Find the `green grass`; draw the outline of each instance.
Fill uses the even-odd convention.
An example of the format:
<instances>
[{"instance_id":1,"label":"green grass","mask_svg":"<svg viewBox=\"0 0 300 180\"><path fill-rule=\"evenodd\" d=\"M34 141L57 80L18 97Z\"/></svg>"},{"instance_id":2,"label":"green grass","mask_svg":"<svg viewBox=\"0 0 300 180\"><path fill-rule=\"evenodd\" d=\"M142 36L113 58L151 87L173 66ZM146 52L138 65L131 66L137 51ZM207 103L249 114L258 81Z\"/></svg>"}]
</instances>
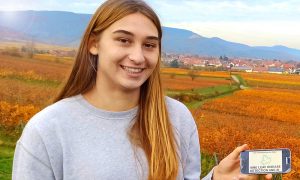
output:
<instances>
[{"instance_id":1,"label":"green grass","mask_svg":"<svg viewBox=\"0 0 300 180\"><path fill-rule=\"evenodd\" d=\"M189 103L183 103L190 109L196 109L200 107L206 102L208 101L206 100L202 100L204 101L193 101Z\"/></svg>"},{"instance_id":2,"label":"green grass","mask_svg":"<svg viewBox=\"0 0 300 180\"><path fill-rule=\"evenodd\" d=\"M219 86L215 86L194 90L196 93L201 93L203 95L209 95L213 94L217 92L220 94L222 94L233 91L233 90L237 90L238 88L237 86L231 85L233 86L227 85L221 85Z\"/></svg>"},{"instance_id":3,"label":"green grass","mask_svg":"<svg viewBox=\"0 0 300 180\"><path fill-rule=\"evenodd\" d=\"M0 150L1 148L0 155L0 179L3 180L10 180L12 175L12 168L14 152L15 148L15 144L17 140L17 138L15 137L9 137L5 135L1 129L0 131Z\"/></svg>"},{"instance_id":4,"label":"green grass","mask_svg":"<svg viewBox=\"0 0 300 180\"><path fill-rule=\"evenodd\" d=\"M0 156L0 179L3 180L7 180L11 179L12 167L13 160L14 148L5 146L0 146L1 151Z\"/></svg>"},{"instance_id":5,"label":"green grass","mask_svg":"<svg viewBox=\"0 0 300 180\"><path fill-rule=\"evenodd\" d=\"M210 98L205 99L201 101L193 101L189 103L183 103L190 109L196 109L200 107L205 103L214 99L219 98L220 98L232 95L233 92L229 92L224 94Z\"/></svg>"},{"instance_id":6,"label":"green grass","mask_svg":"<svg viewBox=\"0 0 300 180\"><path fill-rule=\"evenodd\" d=\"M166 92L168 96L173 97L175 97L179 95L192 95L190 96L197 94L201 96L201 100L193 100L189 102L182 102L190 109L195 109L199 107L204 103L208 101L213 99L222 97L230 95L235 91L239 90L239 87L235 85L229 86L231 85L219 85L221 86L216 86L204 88L195 89L191 90L171 91L170 90Z\"/></svg>"},{"instance_id":7,"label":"green grass","mask_svg":"<svg viewBox=\"0 0 300 180\"><path fill-rule=\"evenodd\" d=\"M183 93L191 93L189 94L199 93L203 95L211 95L215 93L215 92L224 93L234 90L237 90L238 88L239 87L235 85L229 86L231 85L222 85L218 86L213 86L204 88L200 88L191 90L168 90L167 93L169 95Z\"/></svg>"},{"instance_id":8,"label":"green grass","mask_svg":"<svg viewBox=\"0 0 300 180\"><path fill-rule=\"evenodd\" d=\"M246 86L248 86L246 82L241 76L242 75L236 74L232 74L237 77L241 85Z\"/></svg>"},{"instance_id":9,"label":"green grass","mask_svg":"<svg viewBox=\"0 0 300 180\"><path fill-rule=\"evenodd\" d=\"M201 78L202 79L225 79L227 78L221 77L214 77L206 75L201 75L201 74L199 75L195 75L195 79ZM190 77L190 75L186 74L175 74L175 78L186 77ZM174 73L164 73L166 72L160 74L169 75L174 75Z\"/></svg>"},{"instance_id":10,"label":"green grass","mask_svg":"<svg viewBox=\"0 0 300 180\"><path fill-rule=\"evenodd\" d=\"M201 178L205 177L211 170L216 164L213 156L212 155L208 155L208 154L201 153Z\"/></svg>"}]
</instances>

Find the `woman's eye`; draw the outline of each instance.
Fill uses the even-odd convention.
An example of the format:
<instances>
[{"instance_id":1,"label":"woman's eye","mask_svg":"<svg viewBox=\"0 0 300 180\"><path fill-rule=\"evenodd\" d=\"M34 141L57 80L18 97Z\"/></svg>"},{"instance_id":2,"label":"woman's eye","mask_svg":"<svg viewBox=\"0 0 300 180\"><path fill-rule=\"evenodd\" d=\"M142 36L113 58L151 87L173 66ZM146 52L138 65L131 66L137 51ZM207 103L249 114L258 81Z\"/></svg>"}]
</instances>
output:
<instances>
[{"instance_id":1,"label":"woman's eye","mask_svg":"<svg viewBox=\"0 0 300 180\"><path fill-rule=\"evenodd\" d=\"M128 39L120 38L119 41L120 42L124 44L128 44L130 41Z\"/></svg>"},{"instance_id":2,"label":"woman's eye","mask_svg":"<svg viewBox=\"0 0 300 180\"><path fill-rule=\"evenodd\" d=\"M148 43L147 42L144 46L147 48L155 48L156 46L156 44Z\"/></svg>"}]
</instances>

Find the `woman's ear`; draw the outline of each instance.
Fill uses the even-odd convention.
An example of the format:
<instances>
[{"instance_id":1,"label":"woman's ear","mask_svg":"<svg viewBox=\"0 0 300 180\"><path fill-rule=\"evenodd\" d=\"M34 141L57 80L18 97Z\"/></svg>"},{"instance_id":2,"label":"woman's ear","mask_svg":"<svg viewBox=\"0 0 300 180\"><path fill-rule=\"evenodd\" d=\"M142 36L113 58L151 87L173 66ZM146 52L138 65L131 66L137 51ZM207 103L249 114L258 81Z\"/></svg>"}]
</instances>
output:
<instances>
[{"instance_id":1,"label":"woman's ear","mask_svg":"<svg viewBox=\"0 0 300 180\"><path fill-rule=\"evenodd\" d=\"M89 52L93 55L98 55L98 48L97 44L94 44L90 47Z\"/></svg>"},{"instance_id":2,"label":"woman's ear","mask_svg":"<svg viewBox=\"0 0 300 180\"><path fill-rule=\"evenodd\" d=\"M98 55L98 42L96 37L97 36L92 34L89 41L89 52L93 55Z\"/></svg>"}]
</instances>

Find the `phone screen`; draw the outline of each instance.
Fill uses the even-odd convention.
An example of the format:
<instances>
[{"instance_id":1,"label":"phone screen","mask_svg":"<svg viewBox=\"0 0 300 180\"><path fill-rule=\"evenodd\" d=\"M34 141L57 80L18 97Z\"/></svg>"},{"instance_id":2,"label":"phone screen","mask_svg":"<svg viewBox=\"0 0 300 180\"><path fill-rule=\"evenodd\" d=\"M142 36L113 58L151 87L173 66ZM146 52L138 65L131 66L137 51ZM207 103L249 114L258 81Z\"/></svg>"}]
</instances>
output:
<instances>
[{"instance_id":1,"label":"phone screen","mask_svg":"<svg viewBox=\"0 0 300 180\"><path fill-rule=\"evenodd\" d=\"M249 172L251 173L255 173L274 172L282 172L282 151L280 150L276 151L255 151L249 152Z\"/></svg>"}]
</instances>

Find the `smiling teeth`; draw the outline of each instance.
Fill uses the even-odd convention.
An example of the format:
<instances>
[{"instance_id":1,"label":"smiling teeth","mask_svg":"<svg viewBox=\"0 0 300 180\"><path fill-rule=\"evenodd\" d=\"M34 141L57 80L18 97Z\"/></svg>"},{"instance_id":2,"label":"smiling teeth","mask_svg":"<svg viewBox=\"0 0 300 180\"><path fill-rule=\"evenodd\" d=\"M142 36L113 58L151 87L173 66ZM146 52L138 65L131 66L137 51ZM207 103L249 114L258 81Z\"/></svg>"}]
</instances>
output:
<instances>
[{"instance_id":1,"label":"smiling teeth","mask_svg":"<svg viewBox=\"0 0 300 180\"><path fill-rule=\"evenodd\" d=\"M125 70L130 73L137 73L142 72L143 69L141 68L134 68L130 67L122 66L124 70Z\"/></svg>"}]
</instances>

